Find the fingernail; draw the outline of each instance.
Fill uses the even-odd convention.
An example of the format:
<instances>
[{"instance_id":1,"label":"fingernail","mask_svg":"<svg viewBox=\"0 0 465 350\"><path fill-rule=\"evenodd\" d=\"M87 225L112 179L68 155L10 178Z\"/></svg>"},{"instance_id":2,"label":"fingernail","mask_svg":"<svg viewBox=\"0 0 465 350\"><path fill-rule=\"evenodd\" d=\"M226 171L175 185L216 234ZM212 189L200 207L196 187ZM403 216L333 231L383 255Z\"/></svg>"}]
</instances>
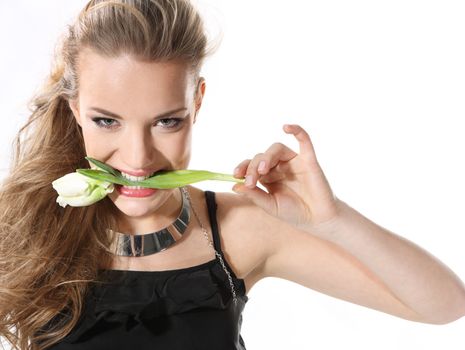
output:
<instances>
[{"instance_id":1,"label":"fingernail","mask_svg":"<svg viewBox=\"0 0 465 350\"><path fill-rule=\"evenodd\" d=\"M239 173L239 169L240 168L236 167L233 172L234 175L237 175Z\"/></svg>"},{"instance_id":2,"label":"fingernail","mask_svg":"<svg viewBox=\"0 0 465 350\"><path fill-rule=\"evenodd\" d=\"M265 161L263 160L261 161L260 162L258 167L258 171L264 171L265 167Z\"/></svg>"},{"instance_id":3,"label":"fingernail","mask_svg":"<svg viewBox=\"0 0 465 350\"><path fill-rule=\"evenodd\" d=\"M248 187L253 187L253 179L252 175L247 175L245 179L245 185Z\"/></svg>"}]
</instances>

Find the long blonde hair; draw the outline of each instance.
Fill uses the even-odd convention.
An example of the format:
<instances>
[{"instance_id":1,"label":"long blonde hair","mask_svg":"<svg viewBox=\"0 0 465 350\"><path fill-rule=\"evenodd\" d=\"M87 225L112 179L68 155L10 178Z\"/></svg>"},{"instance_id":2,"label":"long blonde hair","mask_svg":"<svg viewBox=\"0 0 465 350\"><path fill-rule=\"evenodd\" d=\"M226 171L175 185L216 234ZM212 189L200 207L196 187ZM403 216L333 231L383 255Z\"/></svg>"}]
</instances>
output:
<instances>
[{"instance_id":1,"label":"long blonde hair","mask_svg":"<svg viewBox=\"0 0 465 350\"><path fill-rule=\"evenodd\" d=\"M78 95L77 61L80 50L87 47L106 57L115 57L121 54L129 54L138 59L152 61L181 60L189 64L196 82L204 59L215 51L215 47L208 47L208 40L203 22L198 12L188 0L121 0L115 1L95 0L88 3L58 41L53 66L46 83L30 101L28 106L31 114L14 139L12 160L9 171L0 187L0 336L6 339L14 349L44 349L57 342L69 333L78 321L90 283L99 281L99 266L109 266L112 256L106 251L112 241L105 229L116 225L117 209L108 197L89 207L61 207L55 202L57 195L50 183L67 173L90 166L86 161L82 133L69 107L69 101ZM53 318L60 321L50 323Z\"/></svg>"}]
</instances>

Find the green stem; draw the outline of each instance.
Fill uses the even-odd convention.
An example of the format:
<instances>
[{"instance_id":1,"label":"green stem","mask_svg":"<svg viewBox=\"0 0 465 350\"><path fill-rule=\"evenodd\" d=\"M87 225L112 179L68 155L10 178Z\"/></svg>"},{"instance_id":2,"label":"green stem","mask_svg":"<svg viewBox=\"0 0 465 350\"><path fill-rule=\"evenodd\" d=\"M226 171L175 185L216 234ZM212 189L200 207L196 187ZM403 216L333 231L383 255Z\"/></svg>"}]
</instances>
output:
<instances>
[{"instance_id":1,"label":"green stem","mask_svg":"<svg viewBox=\"0 0 465 350\"><path fill-rule=\"evenodd\" d=\"M212 180L227 181L229 181L241 183L245 182L245 180L236 178L232 175L228 174L216 173L214 173L214 178L210 179Z\"/></svg>"},{"instance_id":2,"label":"green stem","mask_svg":"<svg viewBox=\"0 0 465 350\"><path fill-rule=\"evenodd\" d=\"M231 182L244 183L245 179L238 179L229 174L216 173L202 170L186 170L165 171L141 181L132 181L121 176L122 175L116 176L105 171L94 169L77 169L77 172L88 177L99 180L129 186L139 186L149 188L167 189L181 187L193 183L208 180L231 181Z\"/></svg>"}]
</instances>

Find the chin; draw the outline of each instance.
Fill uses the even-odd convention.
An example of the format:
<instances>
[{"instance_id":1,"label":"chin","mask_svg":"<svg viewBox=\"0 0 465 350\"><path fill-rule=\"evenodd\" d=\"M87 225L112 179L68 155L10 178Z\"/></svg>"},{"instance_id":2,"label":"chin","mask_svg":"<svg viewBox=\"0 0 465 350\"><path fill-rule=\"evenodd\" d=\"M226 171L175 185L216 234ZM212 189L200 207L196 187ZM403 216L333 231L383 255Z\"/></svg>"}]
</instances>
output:
<instances>
[{"instance_id":1,"label":"chin","mask_svg":"<svg viewBox=\"0 0 465 350\"><path fill-rule=\"evenodd\" d=\"M164 204L171 194L171 190L162 190L154 196L138 198L125 196L117 193L111 193L109 197L120 211L127 216L136 217L141 217L156 213L157 209Z\"/></svg>"},{"instance_id":2,"label":"chin","mask_svg":"<svg viewBox=\"0 0 465 350\"><path fill-rule=\"evenodd\" d=\"M119 211L127 216L134 217L143 217L149 215L149 214L155 212L147 204L139 203L115 203L115 205L119 210Z\"/></svg>"}]
</instances>

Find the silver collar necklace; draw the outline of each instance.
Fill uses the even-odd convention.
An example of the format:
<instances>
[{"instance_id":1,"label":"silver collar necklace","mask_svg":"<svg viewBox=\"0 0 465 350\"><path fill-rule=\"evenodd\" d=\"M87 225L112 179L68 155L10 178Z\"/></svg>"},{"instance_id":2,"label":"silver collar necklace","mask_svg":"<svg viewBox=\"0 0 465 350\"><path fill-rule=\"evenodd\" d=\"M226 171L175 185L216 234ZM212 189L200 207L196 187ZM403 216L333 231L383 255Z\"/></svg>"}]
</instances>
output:
<instances>
[{"instance_id":1,"label":"silver collar necklace","mask_svg":"<svg viewBox=\"0 0 465 350\"><path fill-rule=\"evenodd\" d=\"M184 187L179 187L182 195L182 207L178 216L174 222L168 226L160 230L144 234L128 234L108 229L107 232L115 234L115 242L110 249L113 254L121 256L126 256L139 257L154 254L167 249L178 240L181 238L190 222L190 213L191 205L189 195Z\"/></svg>"},{"instance_id":2,"label":"silver collar necklace","mask_svg":"<svg viewBox=\"0 0 465 350\"><path fill-rule=\"evenodd\" d=\"M213 241L209 237L205 228L202 224L191 202L189 193L185 187L180 187L183 200L182 208L176 220L169 226L161 230L151 233L139 235L126 234L108 229L116 234L116 243L114 249L110 249L113 254L124 256L143 256L153 254L166 249L176 241L181 238L189 223L190 219L190 210L192 205L192 210L202 230L205 237L215 252L215 254L219 261L228 278L233 298L233 302L236 304L238 300L235 288L231 274L224 263L222 255L215 249ZM178 234L173 233L168 229L171 225Z\"/></svg>"}]
</instances>

